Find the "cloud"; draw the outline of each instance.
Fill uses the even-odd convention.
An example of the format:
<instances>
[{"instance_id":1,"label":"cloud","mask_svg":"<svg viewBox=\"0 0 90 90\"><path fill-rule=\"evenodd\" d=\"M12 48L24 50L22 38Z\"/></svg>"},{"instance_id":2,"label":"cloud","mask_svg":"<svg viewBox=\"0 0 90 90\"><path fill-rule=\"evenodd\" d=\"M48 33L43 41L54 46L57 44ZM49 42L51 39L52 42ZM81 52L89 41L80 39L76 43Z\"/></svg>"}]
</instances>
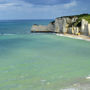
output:
<instances>
[{"instance_id":1,"label":"cloud","mask_svg":"<svg viewBox=\"0 0 90 90\"><path fill-rule=\"evenodd\" d=\"M18 7L23 6L25 2L24 2L20 0L0 0L0 8L11 7Z\"/></svg>"},{"instance_id":2,"label":"cloud","mask_svg":"<svg viewBox=\"0 0 90 90\"><path fill-rule=\"evenodd\" d=\"M15 3L3 3L5 4L0 4L0 7L6 7L15 6L19 6L19 4Z\"/></svg>"},{"instance_id":3,"label":"cloud","mask_svg":"<svg viewBox=\"0 0 90 90\"><path fill-rule=\"evenodd\" d=\"M22 1L36 5L55 5L68 3L72 0L22 0Z\"/></svg>"},{"instance_id":4,"label":"cloud","mask_svg":"<svg viewBox=\"0 0 90 90\"><path fill-rule=\"evenodd\" d=\"M72 2L65 4L64 5L65 8L69 8L77 5L77 2L76 1L72 1Z\"/></svg>"},{"instance_id":5,"label":"cloud","mask_svg":"<svg viewBox=\"0 0 90 90\"><path fill-rule=\"evenodd\" d=\"M16 6L20 6L27 5L39 7L48 6L56 6L60 5L61 6L62 5L67 8L74 6L77 4L76 1L68 0L0 0L0 7L5 7Z\"/></svg>"},{"instance_id":6,"label":"cloud","mask_svg":"<svg viewBox=\"0 0 90 90\"><path fill-rule=\"evenodd\" d=\"M23 19L21 18L26 19L47 19L54 18L62 16L71 15L83 13L88 12L89 14L90 10L88 9L90 5L89 4L90 1L86 0L86 2L83 1L82 3L82 0L0 0L0 19Z\"/></svg>"}]
</instances>

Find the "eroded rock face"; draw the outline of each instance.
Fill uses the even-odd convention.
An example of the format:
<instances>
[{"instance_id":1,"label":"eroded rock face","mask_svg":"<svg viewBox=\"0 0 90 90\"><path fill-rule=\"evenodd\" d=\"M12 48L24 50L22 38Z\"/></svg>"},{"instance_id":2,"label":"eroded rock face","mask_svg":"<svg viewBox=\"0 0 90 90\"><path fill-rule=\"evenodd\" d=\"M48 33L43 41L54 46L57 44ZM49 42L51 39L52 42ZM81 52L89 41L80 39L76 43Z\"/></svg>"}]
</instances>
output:
<instances>
[{"instance_id":1,"label":"eroded rock face","mask_svg":"<svg viewBox=\"0 0 90 90\"><path fill-rule=\"evenodd\" d=\"M74 33L76 36L79 32L79 28L78 27L74 27Z\"/></svg>"},{"instance_id":2,"label":"eroded rock face","mask_svg":"<svg viewBox=\"0 0 90 90\"><path fill-rule=\"evenodd\" d=\"M88 34L90 37L90 24L88 24Z\"/></svg>"},{"instance_id":3,"label":"eroded rock face","mask_svg":"<svg viewBox=\"0 0 90 90\"><path fill-rule=\"evenodd\" d=\"M69 35L70 34L74 34L72 27L69 27L68 30Z\"/></svg>"},{"instance_id":4,"label":"eroded rock face","mask_svg":"<svg viewBox=\"0 0 90 90\"><path fill-rule=\"evenodd\" d=\"M84 35L88 35L88 21L87 21L84 19L82 19L81 25L82 23L81 28L81 33Z\"/></svg>"},{"instance_id":5,"label":"eroded rock face","mask_svg":"<svg viewBox=\"0 0 90 90\"><path fill-rule=\"evenodd\" d=\"M47 27L48 31L54 32L55 30L55 24L54 23L50 23L50 25L49 23Z\"/></svg>"},{"instance_id":6,"label":"eroded rock face","mask_svg":"<svg viewBox=\"0 0 90 90\"><path fill-rule=\"evenodd\" d=\"M55 32L60 33L66 33L67 32L66 29L66 23L67 25L66 20L65 18L57 18L55 21Z\"/></svg>"},{"instance_id":7,"label":"eroded rock face","mask_svg":"<svg viewBox=\"0 0 90 90\"><path fill-rule=\"evenodd\" d=\"M60 33L61 33L63 28L62 24L62 20L63 19L59 18L55 20L55 32Z\"/></svg>"},{"instance_id":8,"label":"eroded rock face","mask_svg":"<svg viewBox=\"0 0 90 90\"><path fill-rule=\"evenodd\" d=\"M61 17L61 18L58 18L55 20L55 32L64 33L65 34L65 33L68 33L68 30L70 34L72 32L72 29L69 28L72 27L72 24L77 21L76 21L78 19L77 17ZM68 29L69 29L69 30ZM70 30L71 30L71 31Z\"/></svg>"}]
</instances>

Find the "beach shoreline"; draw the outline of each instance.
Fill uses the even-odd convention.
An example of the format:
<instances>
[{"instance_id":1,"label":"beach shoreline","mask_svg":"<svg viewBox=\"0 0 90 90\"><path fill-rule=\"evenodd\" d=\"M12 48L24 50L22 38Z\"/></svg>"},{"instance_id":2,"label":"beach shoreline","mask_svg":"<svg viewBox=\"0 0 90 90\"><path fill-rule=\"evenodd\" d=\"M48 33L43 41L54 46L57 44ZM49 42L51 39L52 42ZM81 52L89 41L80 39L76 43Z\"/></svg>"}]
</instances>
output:
<instances>
[{"instance_id":1,"label":"beach shoreline","mask_svg":"<svg viewBox=\"0 0 90 90\"><path fill-rule=\"evenodd\" d=\"M78 35L66 34L55 34L58 36L66 37L74 39L85 40L86 41L90 41L90 37L88 36L82 35Z\"/></svg>"}]
</instances>

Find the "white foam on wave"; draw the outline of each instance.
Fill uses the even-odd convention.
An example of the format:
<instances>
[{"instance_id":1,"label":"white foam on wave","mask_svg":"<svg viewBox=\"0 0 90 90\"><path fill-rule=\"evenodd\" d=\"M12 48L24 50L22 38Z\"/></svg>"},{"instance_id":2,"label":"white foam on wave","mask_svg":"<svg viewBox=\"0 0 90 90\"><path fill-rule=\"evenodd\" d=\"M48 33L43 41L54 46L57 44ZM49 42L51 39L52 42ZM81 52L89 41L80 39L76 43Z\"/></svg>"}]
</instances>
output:
<instances>
[{"instance_id":1,"label":"white foam on wave","mask_svg":"<svg viewBox=\"0 0 90 90\"><path fill-rule=\"evenodd\" d=\"M90 41L90 39L85 39L81 37L77 36L71 36L60 34L55 34L58 36L68 37L73 39L77 39L82 40Z\"/></svg>"},{"instance_id":2,"label":"white foam on wave","mask_svg":"<svg viewBox=\"0 0 90 90\"><path fill-rule=\"evenodd\" d=\"M46 82L46 80L41 80L41 82Z\"/></svg>"},{"instance_id":3,"label":"white foam on wave","mask_svg":"<svg viewBox=\"0 0 90 90\"><path fill-rule=\"evenodd\" d=\"M90 76L87 76L86 79L90 79Z\"/></svg>"},{"instance_id":4,"label":"white foam on wave","mask_svg":"<svg viewBox=\"0 0 90 90\"><path fill-rule=\"evenodd\" d=\"M59 89L62 90L78 90L74 88L68 88L66 89Z\"/></svg>"},{"instance_id":5,"label":"white foam on wave","mask_svg":"<svg viewBox=\"0 0 90 90\"><path fill-rule=\"evenodd\" d=\"M17 35L15 34L0 34L1 36L8 35Z\"/></svg>"}]
</instances>

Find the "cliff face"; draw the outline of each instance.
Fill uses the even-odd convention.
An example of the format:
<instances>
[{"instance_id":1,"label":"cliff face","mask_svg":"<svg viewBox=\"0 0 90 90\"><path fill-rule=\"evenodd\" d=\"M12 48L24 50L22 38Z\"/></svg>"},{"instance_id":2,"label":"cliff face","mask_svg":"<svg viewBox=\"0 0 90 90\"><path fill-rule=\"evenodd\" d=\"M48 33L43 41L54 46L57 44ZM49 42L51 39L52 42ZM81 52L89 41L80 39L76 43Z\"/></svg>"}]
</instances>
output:
<instances>
[{"instance_id":1,"label":"cliff face","mask_svg":"<svg viewBox=\"0 0 90 90\"><path fill-rule=\"evenodd\" d=\"M84 19L82 19L82 21L81 25L82 23L81 28L81 33L84 35L90 35L90 24L88 23L89 22Z\"/></svg>"},{"instance_id":2,"label":"cliff face","mask_svg":"<svg viewBox=\"0 0 90 90\"><path fill-rule=\"evenodd\" d=\"M59 17L61 18L57 18L55 21L55 32L64 33L64 34L68 32L69 27L72 27L72 24L75 23L78 18L76 17Z\"/></svg>"},{"instance_id":3,"label":"cliff face","mask_svg":"<svg viewBox=\"0 0 90 90\"><path fill-rule=\"evenodd\" d=\"M70 34L74 34L77 35L78 33L81 34L86 35L90 35L90 25L87 20L86 20L80 17L82 16L84 15L82 15L80 16L67 16L56 18L55 21L51 22L48 26L34 25L32 27L31 32L48 32L61 33L66 34L66 33Z\"/></svg>"}]
</instances>

